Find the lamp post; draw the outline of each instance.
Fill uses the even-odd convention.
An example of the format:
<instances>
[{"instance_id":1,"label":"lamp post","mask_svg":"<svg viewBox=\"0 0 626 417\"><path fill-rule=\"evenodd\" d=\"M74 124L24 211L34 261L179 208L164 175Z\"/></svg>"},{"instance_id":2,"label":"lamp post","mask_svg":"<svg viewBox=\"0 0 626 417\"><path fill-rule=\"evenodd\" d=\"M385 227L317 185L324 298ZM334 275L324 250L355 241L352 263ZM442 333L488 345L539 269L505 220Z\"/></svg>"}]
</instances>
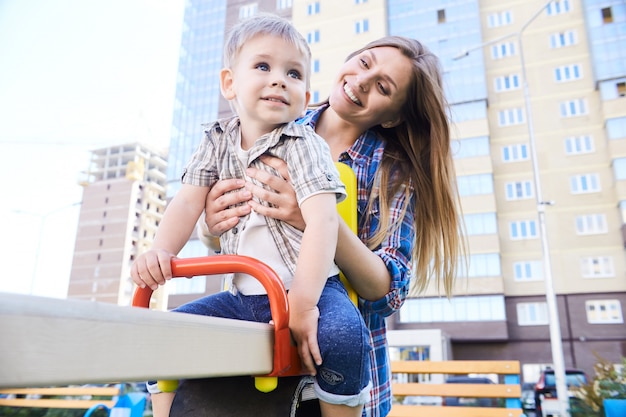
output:
<instances>
[{"instance_id":1,"label":"lamp post","mask_svg":"<svg viewBox=\"0 0 626 417\"><path fill-rule=\"evenodd\" d=\"M82 202L76 202L71 204L61 207L45 213L39 213L23 210L12 210L13 213L22 214L38 217L40 220L38 236L36 243L32 274L29 293L30 295L34 295L35 285L37 274L39 267L39 261L41 250L41 243L43 239L45 225L47 218L51 215L72 207L82 204Z\"/></svg>"},{"instance_id":2,"label":"lamp post","mask_svg":"<svg viewBox=\"0 0 626 417\"><path fill-rule=\"evenodd\" d=\"M518 40L525 107L530 151L532 166L542 250L546 296L546 303L548 308L550 337L553 364L555 374L559 413L563 416L569 416L569 401L565 376L565 369L559 317L553 282L551 262L545 219L545 205L554 205L554 202L543 200L540 176L537 157L534 129L523 48L522 37L524 31L548 6L553 0L548 1L527 20L518 31L500 37L468 49L452 59L457 60L468 56L470 52L499 42L505 39L514 37Z\"/></svg>"}]
</instances>

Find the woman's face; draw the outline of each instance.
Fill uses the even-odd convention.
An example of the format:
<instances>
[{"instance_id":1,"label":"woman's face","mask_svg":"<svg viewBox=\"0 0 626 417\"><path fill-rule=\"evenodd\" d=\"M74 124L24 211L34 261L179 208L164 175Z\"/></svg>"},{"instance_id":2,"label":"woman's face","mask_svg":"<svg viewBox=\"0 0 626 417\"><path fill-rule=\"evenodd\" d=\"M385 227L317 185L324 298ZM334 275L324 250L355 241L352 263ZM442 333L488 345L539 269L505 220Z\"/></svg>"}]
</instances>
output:
<instances>
[{"instance_id":1,"label":"woman's face","mask_svg":"<svg viewBox=\"0 0 626 417\"><path fill-rule=\"evenodd\" d=\"M364 130L380 124L386 127L392 127L402 121L400 111L406 100L413 67L412 62L395 47L376 47L362 52L345 62L341 68L333 86L329 99L330 105L339 116L347 122L360 125Z\"/></svg>"}]
</instances>

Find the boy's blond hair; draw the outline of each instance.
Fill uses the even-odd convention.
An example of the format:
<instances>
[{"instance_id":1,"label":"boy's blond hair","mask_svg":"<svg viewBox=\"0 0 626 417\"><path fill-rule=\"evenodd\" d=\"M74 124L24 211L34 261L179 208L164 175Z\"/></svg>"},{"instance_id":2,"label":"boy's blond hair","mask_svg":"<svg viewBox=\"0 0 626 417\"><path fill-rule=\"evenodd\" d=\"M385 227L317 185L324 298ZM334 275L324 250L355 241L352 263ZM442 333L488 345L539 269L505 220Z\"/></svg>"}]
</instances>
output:
<instances>
[{"instance_id":1,"label":"boy's blond hair","mask_svg":"<svg viewBox=\"0 0 626 417\"><path fill-rule=\"evenodd\" d=\"M239 22L230 29L227 36L223 52L223 66L226 68L232 68L238 57L240 50L246 42L259 35L269 35L281 38L294 45L306 60L304 69L306 73L304 75L308 89L310 84L311 52L308 44L304 37L295 29L291 22L279 16L267 13L262 13L245 19Z\"/></svg>"}]
</instances>

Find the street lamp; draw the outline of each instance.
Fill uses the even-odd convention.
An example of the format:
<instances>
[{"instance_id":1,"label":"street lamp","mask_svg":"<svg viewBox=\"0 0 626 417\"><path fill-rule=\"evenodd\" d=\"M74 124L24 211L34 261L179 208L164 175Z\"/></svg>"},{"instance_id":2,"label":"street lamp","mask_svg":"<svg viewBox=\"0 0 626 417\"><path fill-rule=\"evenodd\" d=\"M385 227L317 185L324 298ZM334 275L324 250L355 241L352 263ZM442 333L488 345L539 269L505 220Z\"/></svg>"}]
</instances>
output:
<instances>
[{"instance_id":1,"label":"street lamp","mask_svg":"<svg viewBox=\"0 0 626 417\"><path fill-rule=\"evenodd\" d=\"M546 303L548 308L550 336L553 363L555 374L559 413L563 416L569 416L569 401L565 376L565 369L558 311L553 281L545 218L545 206L555 204L551 201L543 201L534 129L523 48L522 35L525 30L548 6L553 1L551 0L546 3L525 22L518 31L500 37L494 40L480 44L465 51L452 59L457 60L468 56L470 52L512 37L517 38L519 49L525 107L531 159L533 171L533 175L542 248L546 294Z\"/></svg>"},{"instance_id":2,"label":"street lamp","mask_svg":"<svg viewBox=\"0 0 626 417\"><path fill-rule=\"evenodd\" d=\"M34 296L35 285L37 274L39 267L39 261L41 249L41 243L43 239L44 229L47 218L51 215L72 207L82 204L82 202L77 202L61 207L45 213L39 213L23 210L12 210L13 213L22 214L38 217L40 220L38 237L36 243L32 275L29 294Z\"/></svg>"}]
</instances>

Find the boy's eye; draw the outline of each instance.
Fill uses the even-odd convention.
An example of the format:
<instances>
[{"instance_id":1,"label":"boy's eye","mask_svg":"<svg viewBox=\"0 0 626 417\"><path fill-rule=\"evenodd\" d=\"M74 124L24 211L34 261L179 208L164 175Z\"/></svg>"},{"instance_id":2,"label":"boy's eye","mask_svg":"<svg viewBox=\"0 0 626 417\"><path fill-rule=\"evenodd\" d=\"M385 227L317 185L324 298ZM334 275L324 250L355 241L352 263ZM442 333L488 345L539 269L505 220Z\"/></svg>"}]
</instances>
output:
<instances>
[{"instance_id":1,"label":"boy's eye","mask_svg":"<svg viewBox=\"0 0 626 417\"><path fill-rule=\"evenodd\" d=\"M288 71L287 75L292 78L297 79L301 79L301 74L299 71L295 70L291 70L289 71Z\"/></svg>"},{"instance_id":2,"label":"boy's eye","mask_svg":"<svg viewBox=\"0 0 626 417\"><path fill-rule=\"evenodd\" d=\"M269 71L270 68L268 64L264 63L261 63L257 64L256 67L254 67L262 71Z\"/></svg>"}]
</instances>

